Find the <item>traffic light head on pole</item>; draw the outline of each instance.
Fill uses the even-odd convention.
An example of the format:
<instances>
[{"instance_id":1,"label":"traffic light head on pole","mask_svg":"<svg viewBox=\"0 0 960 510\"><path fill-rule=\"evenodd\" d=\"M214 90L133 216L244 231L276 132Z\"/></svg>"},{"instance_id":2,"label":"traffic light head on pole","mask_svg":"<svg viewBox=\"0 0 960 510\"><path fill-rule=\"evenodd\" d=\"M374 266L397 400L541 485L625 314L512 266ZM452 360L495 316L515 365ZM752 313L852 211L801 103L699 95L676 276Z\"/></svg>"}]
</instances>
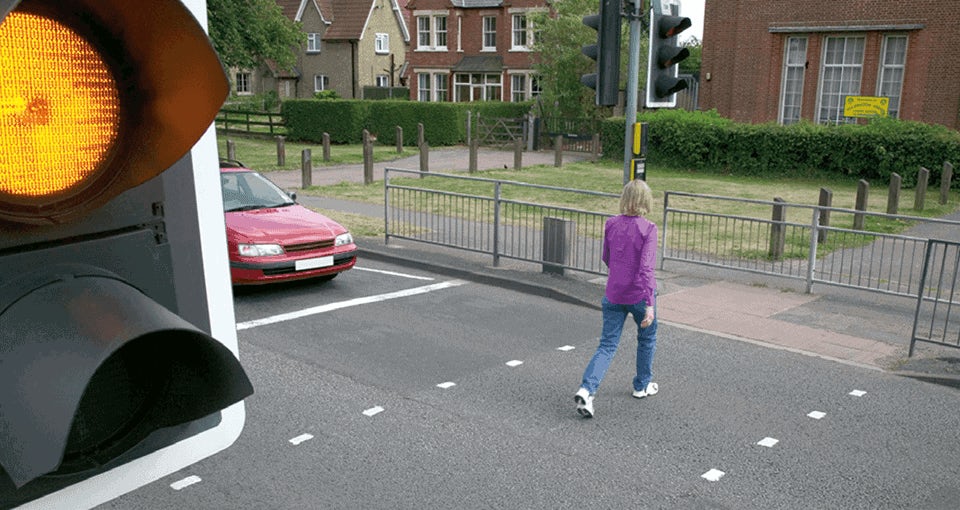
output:
<instances>
[{"instance_id":1,"label":"traffic light head on pole","mask_svg":"<svg viewBox=\"0 0 960 510\"><path fill-rule=\"evenodd\" d=\"M596 90L595 101L598 106L612 106L618 103L619 93L620 47L622 20L621 19L622 0L600 0L600 13L583 17L583 23L597 31L597 43L582 47L582 53L596 62L596 72L581 76L581 84Z\"/></svg>"},{"instance_id":2,"label":"traffic light head on pole","mask_svg":"<svg viewBox=\"0 0 960 510\"><path fill-rule=\"evenodd\" d=\"M235 415L223 414L252 393L252 387L236 356L236 337L220 341L212 336L207 295L212 291L198 231L206 230L196 212L198 205L191 148L206 134L230 87L203 28L180 0L152 0L148 6L127 0L0 0L0 509L20 505L41 508L92 506L123 493L138 479L141 484L187 465L178 458L176 446L204 433L237 426ZM125 473L126 466L150 455L139 473ZM96 477L96 491L75 489ZM201 452L206 447L195 441L190 447Z\"/></svg>"},{"instance_id":3,"label":"traffic light head on pole","mask_svg":"<svg viewBox=\"0 0 960 510\"><path fill-rule=\"evenodd\" d=\"M678 16L673 8L679 6L669 0L654 0L650 10L648 69L646 92L646 107L676 107L676 93L687 88L686 82L678 78L678 63L687 58L690 54L687 48L677 46L677 36L692 25L689 18Z\"/></svg>"}]
</instances>

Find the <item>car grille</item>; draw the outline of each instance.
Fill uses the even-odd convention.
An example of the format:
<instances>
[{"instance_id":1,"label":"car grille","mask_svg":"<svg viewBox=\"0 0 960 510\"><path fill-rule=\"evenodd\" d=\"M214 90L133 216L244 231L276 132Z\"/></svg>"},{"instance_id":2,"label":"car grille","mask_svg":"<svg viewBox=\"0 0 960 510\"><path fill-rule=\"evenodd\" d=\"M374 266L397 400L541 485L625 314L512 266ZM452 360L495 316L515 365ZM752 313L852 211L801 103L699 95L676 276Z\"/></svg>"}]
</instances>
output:
<instances>
[{"instance_id":1,"label":"car grille","mask_svg":"<svg viewBox=\"0 0 960 510\"><path fill-rule=\"evenodd\" d=\"M298 244L288 245L283 246L286 252L295 252L308 251L333 247L335 242L334 238L328 240L324 240Z\"/></svg>"}]
</instances>

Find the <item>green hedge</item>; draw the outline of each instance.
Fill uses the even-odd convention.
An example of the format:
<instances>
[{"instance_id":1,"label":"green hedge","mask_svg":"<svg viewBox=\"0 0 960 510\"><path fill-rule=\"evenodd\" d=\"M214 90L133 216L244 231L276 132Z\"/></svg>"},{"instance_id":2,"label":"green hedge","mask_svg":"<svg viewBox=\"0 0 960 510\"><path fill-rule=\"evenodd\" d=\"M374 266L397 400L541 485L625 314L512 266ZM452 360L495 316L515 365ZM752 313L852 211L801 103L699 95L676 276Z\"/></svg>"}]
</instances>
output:
<instances>
[{"instance_id":1,"label":"green hedge","mask_svg":"<svg viewBox=\"0 0 960 510\"><path fill-rule=\"evenodd\" d=\"M721 117L715 112L689 112L681 110L661 110L638 115L638 122L648 122L648 163L736 174L768 177L787 176L847 175L868 180L888 182L891 173L900 174L905 187L914 187L920 166L930 169L932 182L937 182L944 162L960 163L960 133L942 126L892 119L875 119L864 125L823 126L805 122L787 126L772 124L739 124ZM625 118L611 118L604 122L601 129L604 157L615 160L622 158Z\"/></svg>"},{"instance_id":2,"label":"green hedge","mask_svg":"<svg viewBox=\"0 0 960 510\"><path fill-rule=\"evenodd\" d=\"M466 120L469 112L482 117L496 118L500 117L519 118L530 111L530 103L481 102L475 103L425 102L402 100L331 100L300 99L283 101L281 110L289 139L293 140L320 143L324 132L329 133L331 142L337 144L361 143L364 128L376 135L379 144L396 144L396 126L402 127L404 145L415 146L417 142L417 124L423 123L425 140L432 147L455 145L464 143L466 139Z\"/></svg>"}]
</instances>

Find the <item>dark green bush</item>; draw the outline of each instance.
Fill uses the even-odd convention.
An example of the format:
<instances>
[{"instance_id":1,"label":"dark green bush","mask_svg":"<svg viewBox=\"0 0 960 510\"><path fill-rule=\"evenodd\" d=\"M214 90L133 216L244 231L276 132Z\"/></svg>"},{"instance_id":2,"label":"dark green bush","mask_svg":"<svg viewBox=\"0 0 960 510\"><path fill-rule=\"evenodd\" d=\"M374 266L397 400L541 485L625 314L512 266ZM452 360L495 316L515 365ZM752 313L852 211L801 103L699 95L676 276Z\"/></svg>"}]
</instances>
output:
<instances>
[{"instance_id":1,"label":"dark green bush","mask_svg":"<svg viewBox=\"0 0 960 510\"><path fill-rule=\"evenodd\" d=\"M723 118L715 112L691 112L673 109L641 113L637 121L649 123L648 163L690 168L700 170L769 177L792 176L842 175L887 183L892 173L900 174L906 187L914 186L919 168L925 167L931 171L931 180L939 179L943 163L960 161L960 134L943 126L891 119L875 119L863 125L822 126L806 122L785 126L774 124L739 124ZM623 158L624 118L612 118L602 123L601 136L604 157L615 160Z\"/></svg>"}]
</instances>

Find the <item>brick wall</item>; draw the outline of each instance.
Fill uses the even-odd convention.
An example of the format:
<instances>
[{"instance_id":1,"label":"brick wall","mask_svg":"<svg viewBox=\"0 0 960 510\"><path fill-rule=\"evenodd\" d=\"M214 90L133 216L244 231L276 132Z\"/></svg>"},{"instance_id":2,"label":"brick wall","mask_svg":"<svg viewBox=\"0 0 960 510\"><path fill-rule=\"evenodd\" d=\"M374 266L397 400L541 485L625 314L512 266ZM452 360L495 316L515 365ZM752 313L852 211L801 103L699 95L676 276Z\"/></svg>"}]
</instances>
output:
<instances>
[{"instance_id":1,"label":"brick wall","mask_svg":"<svg viewBox=\"0 0 960 510\"><path fill-rule=\"evenodd\" d=\"M908 36L907 59L901 99L900 118L944 125L957 129L960 110L960 47L955 34L960 26L960 10L956 0L918 0L907 2L884 0L725 0L705 2L704 31L700 96L700 109L716 109L723 115L742 122L765 122L778 120L785 42L787 37L804 35L808 38L807 61L803 88L802 119L815 120L823 43L827 36L863 35L866 40L860 95L876 96L880 54L884 35L903 34ZM824 27L874 27L857 31L835 30ZM881 26L912 27L881 31ZM807 32L803 27L818 27Z\"/></svg>"}]
</instances>

